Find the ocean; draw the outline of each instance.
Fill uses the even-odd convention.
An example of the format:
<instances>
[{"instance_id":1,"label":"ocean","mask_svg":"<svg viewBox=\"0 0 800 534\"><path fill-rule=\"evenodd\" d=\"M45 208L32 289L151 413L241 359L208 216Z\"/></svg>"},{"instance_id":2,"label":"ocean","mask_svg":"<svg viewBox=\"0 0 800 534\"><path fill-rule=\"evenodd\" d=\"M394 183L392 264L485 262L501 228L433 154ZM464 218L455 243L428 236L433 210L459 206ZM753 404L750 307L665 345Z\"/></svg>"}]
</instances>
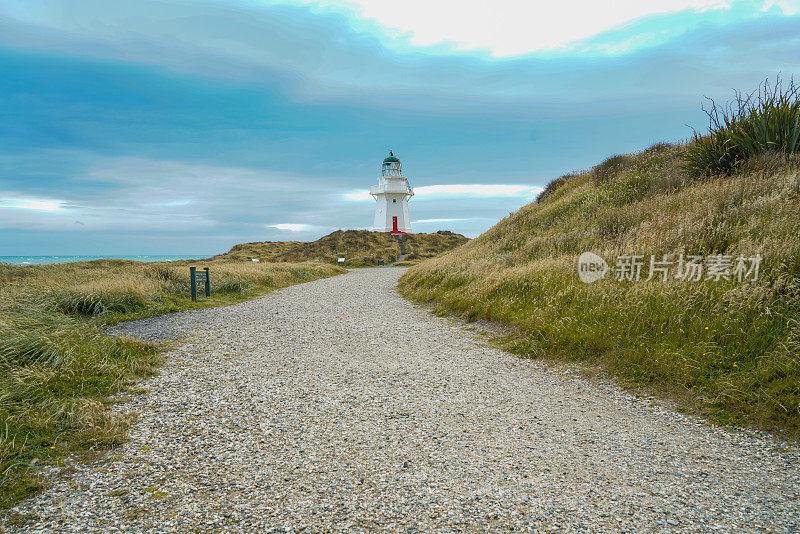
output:
<instances>
[{"instance_id":1,"label":"ocean","mask_svg":"<svg viewBox=\"0 0 800 534\"><path fill-rule=\"evenodd\" d=\"M101 259L119 259L132 260L144 262L166 262L170 261L208 258L208 254L199 254L197 255L95 255L86 255L82 256L74 255L48 256L0 256L0 263L5 263L15 265L38 265L60 263L80 262Z\"/></svg>"}]
</instances>

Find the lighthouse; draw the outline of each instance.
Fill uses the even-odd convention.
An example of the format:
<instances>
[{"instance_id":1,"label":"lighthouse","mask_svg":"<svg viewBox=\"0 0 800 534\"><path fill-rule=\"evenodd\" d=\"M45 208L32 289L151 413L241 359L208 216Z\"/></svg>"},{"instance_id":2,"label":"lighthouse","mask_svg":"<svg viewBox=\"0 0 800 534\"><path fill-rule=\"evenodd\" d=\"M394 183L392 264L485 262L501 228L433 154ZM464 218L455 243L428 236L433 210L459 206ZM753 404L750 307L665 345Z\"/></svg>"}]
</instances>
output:
<instances>
[{"instance_id":1,"label":"lighthouse","mask_svg":"<svg viewBox=\"0 0 800 534\"><path fill-rule=\"evenodd\" d=\"M373 231L401 234L411 233L408 199L414 194L406 178L402 176L400 160L390 151L389 156L384 159L382 165L381 175L378 179L378 184L370 188L370 195L375 198L376 204Z\"/></svg>"}]
</instances>

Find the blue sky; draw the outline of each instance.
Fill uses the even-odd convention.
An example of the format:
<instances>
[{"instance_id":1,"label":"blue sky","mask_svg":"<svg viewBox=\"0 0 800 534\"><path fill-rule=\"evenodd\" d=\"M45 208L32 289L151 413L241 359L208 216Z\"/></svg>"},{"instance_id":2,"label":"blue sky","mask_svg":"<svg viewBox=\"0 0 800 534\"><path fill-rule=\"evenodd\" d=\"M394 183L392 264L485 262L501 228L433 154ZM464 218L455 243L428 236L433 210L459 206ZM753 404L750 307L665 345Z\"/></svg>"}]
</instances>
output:
<instances>
[{"instance_id":1,"label":"blue sky","mask_svg":"<svg viewBox=\"0 0 800 534\"><path fill-rule=\"evenodd\" d=\"M410 200L414 231L454 230L474 237L533 198L541 186L564 172L590 167L611 154L639 150L661 140L679 141L704 124L703 95L725 100L736 89L750 90L767 76L796 74L800 61L800 19L798 2L691 0L600 3L566 0L557 4L503 0L483 2L300 0L146 0L84 1L0 0L0 255L217 253L244 241L313 239L337 229L370 227L374 202L363 194L375 180L387 149L394 148L417 195Z\"/></svg>"}]
</instances>

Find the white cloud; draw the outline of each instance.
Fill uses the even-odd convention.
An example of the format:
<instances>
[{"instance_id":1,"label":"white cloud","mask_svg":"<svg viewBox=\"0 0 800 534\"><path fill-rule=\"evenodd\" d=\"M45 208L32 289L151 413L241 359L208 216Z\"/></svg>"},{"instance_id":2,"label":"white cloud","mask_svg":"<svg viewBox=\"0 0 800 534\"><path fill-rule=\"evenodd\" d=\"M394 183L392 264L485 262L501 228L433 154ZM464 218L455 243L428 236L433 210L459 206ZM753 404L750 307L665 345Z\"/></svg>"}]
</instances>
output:
<instances>
[{"instance_id":1,"label":"white cloud","mask_svg":"<svg viewBox=\"0 0 800 534\"><path fill-rule=\"evenodd\" d=\"M800 9L800 0L766 0L762 8L762 11L766 11L774 7L778 8L786 15L795 15Z\"/></svg>"},{"instance_id":2,"label":"white cloud","mask_svg":"<svg viewBox=\"0 0 800 534\"><path fill-rule=\"evenodd\" d=\"M763 76L765 63L789 73L796 63L798 45L788 24L771 41L760 26L737 29L736 24L764 17L763 10L788 15L796 11L799 0L650 0L533 2L521 0L469 1L456 4L449 0L408 0L400 4L383 0L206 0L198 11L187 0L116 0L112 2L69 2L69 9L62 9L63 0L0 0L0 42L4 47L130 63L137 63L207 77L282 84L295 101L344 102L383 109L409 109L441 112L476 111L490 113L489 106L502 113L562 119L596 112L597 101L623 107L629 113L651 111L654 101L673 106L679 98L696 104L699 91L714 97ZM627 63L600 61L597 57L629 52L652 46L668 54L662 62L643 55ZM736 65L699 80L695 73L707 71L708 54L697 54L698 47L707 47L706 39L716 41L714 65ZM543 50L516 61L483 61L484 56L517 56ZM568 61L554 61L553 54Z\"/></svg>"},{"instance_id":3,"label":"white cloud","mask_svg":"<svg viewBox=\"0 0 800 534\"><path fill-rule=\"evenodd\" d=\"M357 192L349 193L343 195L347 200L362 201L373 200L373 198L368 191L361 191Z\"/></svg>"},{"instance_id":4,"label":"white cloud","mask_svg":"<svg viewBox=\"0 0 800 534\"><path fill-rule=\"evenodd\" d=\"M414 188L415 197L524 197L531 197L540 192L543 188L534 186L520 185L492 184L446 184L442 185L423 186Z\"/></svg>"},{"instance_id":5,"label":"white cloud","mask_svg":"<svg viewBox=\"0 0 800 534\"><path fill-rule=\"evenodd\" d=\"M643 17L690 10L698 12L702 11L728 9L735 3L748 0L622 0L612 2L598 2L594 0L564 0L557 2L532 2L528 0L495 0L491 2L469 1L454 4L451 0L405 0L400 5L394 0L279 0L278 3L296 3L349 12L358 19L375 22L390 36L400 40L407 39L413 46L451 46L458 50L486 50L496 57L515 56L543 50L557 49L574 42L584 40ZM776 5L788 13L797 0L767 0L760 3L766 6Z\"/></svg>"},{"instance_id":6,"label":"white cloud","mask_svg":"<svg viewBox=\"0 0 800 534\"><path fill-rule=\"evenodd\" d=\"M467 218L435 218L433 219L421 219L416 221L412 221L413 224L422 223L429 223L448 222L459 221L470 220Z\"/></svg>"},{"instance_id":7,"label":"white cloud","mask_svg":"<svg viewBox=\"0 0 800 534\"><path fill-rule=\"evenodd\" d=\"M62 200L31 198L0 198L0 208L10 208L40 211L59 211L64 209L66 202Z\"/></svg>"},{"instance_id":8,"label":"white cloud","mask_svg":"<svg viewBox=\"0 0 800 534\"><path fill-rule=\"evenodd\" d=\"M496 221L498 218L480 217L469 217L465 218L443 218L421 219L416 221L412 221L412 224L425 223L455 222L472 221Z\"/></svg>"},{"instance_id":9,"label":"white cloud","mask_svg":"<svg viewBox=\"0 0 800 534\"><path fill-rule=\"evenodd\" d=\"M542 187L523 185L491 184L442 184L438 185L422 186L414 188L415 198L463 197L496 197L532 198L537 194L542 191ZM368 191L359 191L342 195L346 200L360 201L373 200Z\"/></svg>"},{"instance_id":10,"label":"white cloud","mask_svg":"<svg viewBox=\"0 0 800 534\"><path fill-rule=\"evenodd\" d=\"M296 231L302 231L311 229L311 226L306 224L290 223L280 223L273 225L269 225L270 228L275 228L281 230Z\"/></svg>"},{"instance_id":11,"label":"white cloud","mask_svg":"<svg viewBox=\"0 0 800 534\"><path fill-rule=\"evenodd\" d=\"M166 201L160 202L156 202L148 205L153 206L174 207L187 206L195 202L194 200L190 199L180 199L176 200Z\"/></svg>"},{"instance_id":12,"label":"white cloud","mask_svg":"<svg viewBox=\"0 0 800 534\"><path fill-rule=\"evenodd\" d=\"M73 186L64 190L65 199L47 198L12 190L0 190L0 229L11 228L45 230L62 230L79 220L83 229L109 231L129 230L210 232L227 224L263 229L272 220L292 220L289 210L306 207L309 191L334 193L332 181L326 177L299 175L254 168L203 164L129 157L98 157L73 178ZM313 212L298 216L312 224L318 224L321 216ZM99 189L93 184L100 182L108 185Z\"/></svg>"}]
</instances>

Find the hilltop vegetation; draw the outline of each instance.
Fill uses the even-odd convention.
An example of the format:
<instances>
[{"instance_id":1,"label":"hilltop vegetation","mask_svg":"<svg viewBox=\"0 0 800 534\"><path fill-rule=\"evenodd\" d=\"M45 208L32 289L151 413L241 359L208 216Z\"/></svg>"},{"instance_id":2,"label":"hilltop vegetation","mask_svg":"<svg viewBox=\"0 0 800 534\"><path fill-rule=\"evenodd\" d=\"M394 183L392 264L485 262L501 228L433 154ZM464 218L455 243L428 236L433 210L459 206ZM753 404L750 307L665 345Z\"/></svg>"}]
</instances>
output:
<instances>
[{"instance_id":1,"label":"hilltop vegetation","mask_svg":"<svg viewBox=\"0 0 800 534\"><path fill-rule=\"evenodd\" d=\"M99 260L88 262L28 267L18 267L0 263L0 509L10 506L41 485L30 469L46 463L58 463L60 457L69 453L81 454L108 448L120 442L128 421L110 414L111 395L122 391L139 377L153 373L159 362L162 347L129 339L110 338L103 333L103 326L121 321L166 313L188 308L212 306L238 301L272 289L341 273L343 269L328 264L241 264L218 262L202 262L212 269L212 298L193 303L189 297L189 262L147 264L121 260Z\"/></svg>"},{"instance_id":2,"label":"hilltop vegetation","mask_svg":"<svg viewBox=\"0 0 800 534\"><path fill-rule=\"evenodd\" d=\"M308 261L336 263L338 257L346 257L348 267L360 267L391 263L399 257L401 253L399 242L391 234L364 230L338 230L313 242L261 242L237 244L228 253L215 257L216 259L245 260L256 257L261 261L278 262L289 262ZM407 261L427 259L452 249L469 240L464 236L445 231L428 234L408 234L401 237L407 250Z\"/></svg>"},{"instance_id":3,"label":"hilltop vegetation","mask_svg":"<svg viewBox=\"0 0 800 534\"><path fill-rule=\"evenodd\" d=\"M659 144L639 153L614 156L592 169L563 176L552 182L537 200L501 221L486 233L450 253L415 266L401 278L401 293L419 301L437 303L439 311L462 314L469 319L483 318L509 325L512 333L503 340L507 347L523 355L585 362L601 368L631 387L644 387L677 400L683 406L725 423L750 424L800 435L800 163L796 146L781 140L800 123L795 91L775 116L771 104L758 103L732 121L711 124L710 132L680 145ZM611 264L611 273L590 285L579 280L576 264L579 254L591 250ZM701 255L705 270L699 281L676 279L680 255ZM640 281L618 280L614 269L634 255L643 255ZM750 258L763 257L757 281L752 271L739 282L735 269L739 257ZM716 256L729 257L729 279L706 279ZM660 272L647 282L650 256L661 262L665 253L670 264L666 282ZM718 157L699 157L722 144L728 159L724 169ZM736 136L760 136L745 147L735 145ZM769 126L749 135L746 126L759 123L758 116Z\"/></svg>"}]
</instances>

